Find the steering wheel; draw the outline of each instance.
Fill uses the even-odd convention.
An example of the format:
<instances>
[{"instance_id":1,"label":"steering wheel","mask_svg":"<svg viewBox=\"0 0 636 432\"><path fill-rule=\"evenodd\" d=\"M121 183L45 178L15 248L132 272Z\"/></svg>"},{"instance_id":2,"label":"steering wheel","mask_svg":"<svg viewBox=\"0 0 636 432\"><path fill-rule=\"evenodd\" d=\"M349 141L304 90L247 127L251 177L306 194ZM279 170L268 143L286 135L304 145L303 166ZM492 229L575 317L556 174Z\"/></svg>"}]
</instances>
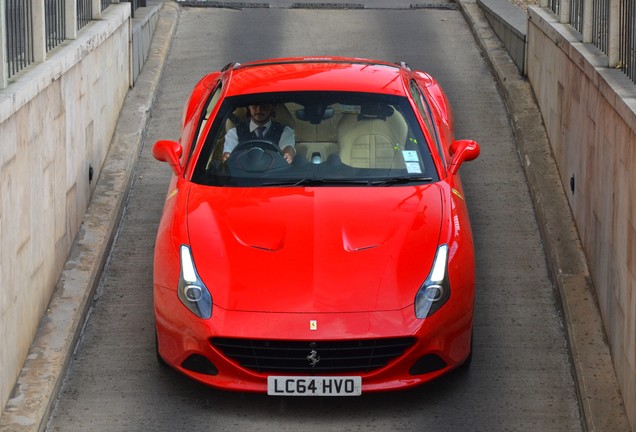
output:
<instances>
[{"instance_id":1,"label":"steering wheel","mask_svg":"<svg viewBox=\"0 0 636 432\"><path fill-rule=\"evenodd\" d=\"M247 151L252 148L259 148L265 151L273 151L279 153L282 157L283 153L273 141L261 138L244 141L238 144L233 151L232 154Z\"/></svg>"},{"instance_id":2,"label":"steering wheel","mask_svg":"<svg viewBox=\"0 0 636 432\"><path fill-rule=\"evenodd\" d=\"M275 143L266 139L258 138L260 139L253 139L239 143L233 151L227 161L229 166L233 166L248 172L262 172L269 169L282 167L288 165L284 157L283 153Z\"/></svg>"}]
</instances>

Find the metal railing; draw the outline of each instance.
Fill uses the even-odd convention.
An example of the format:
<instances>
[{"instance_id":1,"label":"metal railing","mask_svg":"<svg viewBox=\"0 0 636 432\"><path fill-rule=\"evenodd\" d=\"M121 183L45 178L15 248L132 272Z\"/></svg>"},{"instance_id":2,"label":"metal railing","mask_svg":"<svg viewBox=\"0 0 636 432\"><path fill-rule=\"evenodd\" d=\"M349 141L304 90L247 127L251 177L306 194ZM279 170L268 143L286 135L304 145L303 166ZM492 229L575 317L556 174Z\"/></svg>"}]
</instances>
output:
<instances>
[{"instance_id":1,"label":"metal railing","mask_svg":"<svg viewBox=\"0 0 636 432\"><path fill-rule=\"evenodd\" d=\"M608 56L608 67L620 69L636 84L636 0L541 0L541 6L550 9L559 19L561 23L570 25L582 35L583 42L592 44Z\"/></svg>"},{"instance_id":2,"label":"metal railing","mask_svg":"<svg viewBox=\"0 0 636 432\"><path fill-rule=\"evenodd\" d=\"M584 0L570 0L570 15L569 19L570 21L570 25L574 28L579 32L582 33L583 29L582 27L583 23L583 18Z\"/></svg>"},{"instance_id":3,"label":"metal railing","mask_svg":"<svg viewBox=\"0 0 636 432\"><path fill-rule=\"evenodd\" d=\"M33 41L31 37L33 26L31 2L22 0L6 0L6 6L5 17L6 33L7 71L9 76L13 75L30 64L34 61L34 56Z\"/></svg>"},{"instance_id":4,"label":"metal railing","mask_svg":"<svg viewBox=\"0 0 636 432\"><path fill-rule=\"evenodd\" d=\"M89 23L92 19L93 12L92 9L92 0L76 0L77 4L77 29L79 30Z\"/></svg>"},{"instance_id":5,"label":"metal railing","mask_svg":"<svg viewBox=\"0 0 636 432\"><path fill-rule=\"evenodd\" d=\"M541 4L545 7L549 8L554 14L558 16L560 13L560 0L547 0L546 4L545 5Z\"/></svg>"},{"instance_id":6,"label":"metal railing","mask_svg":"<svg viewBox=\"0 0 636 432\"><path fill-rule=\"evenodd\" d=\"M609 0L594 0L593 5L593 10L592 17L593 15L592 28L592 43L598 48L606 54L608 54L609 23Z\"/></svg>"},{"instance_id":7,"label":"metal railing","mask_svg":"<svg viewBox=\"0 0 636 432\"><path fill-rule=\"evenodd\" d=\"M45 26L46 48L47 52L54 48L66 39L65 30L66 26L65 17L65 0L45 0Z\"/></svg>"},{"instance_id":8,"label":"metal railing","mask_svg":"<svg viewBox=\"0 0 636 432\"><path fill-rule=\"evenodd\" d=\"M636 83L636 0L622 0L620 4L620 9L619 20L622 29L625 29L621 34L619 45L619 67L632 81Z\"/></svg>"},{"instance_id":9,"label":"metal railing","mask_svg":"<svg viewBox=\"0 0 636 432\"><path fill-rule=\"evenodd\" d=\"M131 4L131 15L134 19L136 9L140 7L145 7L146 5L146 0L123 0L121 1L130 2Z\"/></svg>"},{"instance_id":10,"label":"metal railing","mask_svg":"<svg viewBox=\"0 0 636 432\"><path fill-rule=\"evenodd\" d=\"M146 0L100 0L101 8L94 5L93 0L45 0L41 3L28 0L4 0L0 2L0 7L4 7L4 23L0 23L6 30L4 37L0 37L0 58L5 57L7 62L0 64L0 89L6 87L10 79L32 64L44 61L48 53L66 40L75 38L78 31L94 20L99 18L102 12L110 5L119 1L126 1L130 3L133 17L135 9L146 5ZM101 10L94 11L94 6Z\"/></svg>"}]
</instances>

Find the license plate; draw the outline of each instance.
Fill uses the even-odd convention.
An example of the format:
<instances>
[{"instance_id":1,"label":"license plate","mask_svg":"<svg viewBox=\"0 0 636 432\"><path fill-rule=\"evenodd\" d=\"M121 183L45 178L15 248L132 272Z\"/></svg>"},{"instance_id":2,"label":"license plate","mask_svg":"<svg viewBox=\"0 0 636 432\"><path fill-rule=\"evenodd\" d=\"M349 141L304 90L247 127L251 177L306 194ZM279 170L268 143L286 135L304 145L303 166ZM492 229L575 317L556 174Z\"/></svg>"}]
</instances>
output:
<instances>
[{"instance_id":1,"label":"license plate","mask_svg":"<svg viewBox=\"0 0 636 432\"><path fill-rule=\"evenodd\" d=\"M357 396L361 395L361 377L357 376L339 377L316 377L294 376L268 376L268 395L295 396Z\"/></svg>"}]
</instances>

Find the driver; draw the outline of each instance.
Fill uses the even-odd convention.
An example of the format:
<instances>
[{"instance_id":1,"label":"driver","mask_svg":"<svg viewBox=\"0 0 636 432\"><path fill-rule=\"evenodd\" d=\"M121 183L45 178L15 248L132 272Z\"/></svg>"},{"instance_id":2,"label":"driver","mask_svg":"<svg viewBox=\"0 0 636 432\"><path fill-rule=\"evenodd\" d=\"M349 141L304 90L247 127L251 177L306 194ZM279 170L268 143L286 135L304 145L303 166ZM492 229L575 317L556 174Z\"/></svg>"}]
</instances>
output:
<instances>
[{"instance_id":1,"label":"driver","mask_svg":"<svg viewBox=\"0 0 636 432\"><path fill-rule=\"evenodd\" d=\"M231 129L226 133L224 146L223 161L227 160L230 154L239 143L248 140L262 138L278 145L286 161L290 164L295 154L295 134L294 130L287 126L272 120L275 114L274 109L274 103L266 102L248 106L250 120L246 123L237 123L236 127Z\"/></svg>"}]
</instances>

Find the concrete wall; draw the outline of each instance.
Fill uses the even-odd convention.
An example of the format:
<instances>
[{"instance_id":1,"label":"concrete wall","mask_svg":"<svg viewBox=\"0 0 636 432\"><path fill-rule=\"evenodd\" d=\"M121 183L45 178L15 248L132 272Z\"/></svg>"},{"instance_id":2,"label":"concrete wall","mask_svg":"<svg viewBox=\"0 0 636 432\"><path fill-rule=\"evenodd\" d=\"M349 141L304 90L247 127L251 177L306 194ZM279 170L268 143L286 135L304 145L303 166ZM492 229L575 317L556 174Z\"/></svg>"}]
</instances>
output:
<instances>
[{"instance_id":1,"label":"concrete wall","mask_svg":"<svg viewBox=\"0 0 636 432\"><path fill-rule=\"evenodd\" d=\"M527 13L519 7L513 4L508 0L476 0L496 35L501 40L510 56L513 61L522 74L526 74L525 67L526 42L527 26Z\"/></svg>"},{"instance_id":2,"label":"concrete wall","mask_svg":"<svg viewBox=\"0 0 636 432\"><path fill-rule=\"evenodd\" d=\"M4 407L25 359L35 332L46 308L81 222L104 161L122 104L130 85L130 47L131 41L130 4L112 4L99 20L89 23L73 41L67 41L49 53L49 59L28 69L11 81L6 89L0 91L0 348L0 406ZM93 169L93 179L89 180L89 168Z\"/></svg>"},{"instance_id":3,"label":"concrete wall","mask_svg":"<svg viewBox=\"0 0 636 432\"><path fill-rule=\"evenodd\" d=\"M636 87L621 71L607 68L607 57L591 45L580 43L580 37L569 27L558 23L556 17L548 10L531 7L529 13L527 71L540 107L552 148L587 257L613 360L632 430L636 430Z\"/></svg>"},{"instance_id":4,"label":"concrete wall","mask_svg":"<svg viewBox=\"0 0 636 432\"><path fill-rule=\"evenodd\" d=\"M151 43L159 18L159 11L163 4L161 0L146 0L147 7L138 8L135 12L135 17L132 21L132 31L131 68L132 80L133 86L136 81L148 57Z\"/></svg>"}]
</instances>

